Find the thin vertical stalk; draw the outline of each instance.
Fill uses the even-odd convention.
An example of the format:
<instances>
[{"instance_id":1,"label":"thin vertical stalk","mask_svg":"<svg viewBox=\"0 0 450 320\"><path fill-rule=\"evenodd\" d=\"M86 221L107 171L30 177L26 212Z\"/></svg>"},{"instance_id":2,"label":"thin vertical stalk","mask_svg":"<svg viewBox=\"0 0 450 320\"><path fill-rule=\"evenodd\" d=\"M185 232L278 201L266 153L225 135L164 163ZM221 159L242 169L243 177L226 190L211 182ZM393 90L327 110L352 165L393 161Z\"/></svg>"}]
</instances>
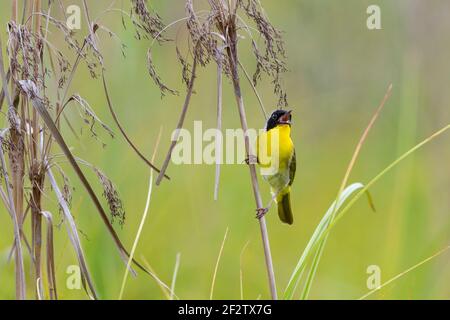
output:
<instances>
[{"instance_id":1,"label":"thin vertical stalk","mask_svg":"<svg viewBox=\"0 0 450 320\"><path fill-rule=\"evenodd\" d=\"M41 171L41 164L39 160L38 153L39 116L36 109L32 107L32 113L31 152L31 159L32 163L30 169L30 177L32 185L31 208L32 218L32 248L35 270L35 283L37 283L36 292L36 297L43 296L41 261L42 243L42 219L41 194L43 189L44 177L45 177ZM41 11L41 0L35 0L32 7L34 23L33 25L35 33L39 35L41 27L41 17L35 14ZM34 76L37 80L39 76L39 65L36 64L34 70ZM39 52L40 56L42 57L42 52Z\"/></svg>"},{"instance_id":2,"label":"thin vertical stalk","mask_svg":"<svg viewBox=\"0 0 450 320\"><path fill-rule=\"evenodd\" d=\"M47 237L46 241L47 255L47 269L48 285L49 297L52 301L57 299L57 293L55 271L54 257L53 224L53 219L51 213L44 210L41 214L46 219L47 223Z\"/></svg>"},{"instance_id":3,"label":"thin vertical stalk","mask_svg":"<svg viewBox=\"0 0 450 320\"><path fill-rule=\"evenodd\" d=\"M151 161L147 160L147 159L139 150L131 140L125 131L117 116L117 115L113 107L113 105L109 95L109 91L107 87L105 76L104 72L102 72L102 78L104 90L106 96L108 107L112 116L114 121L122 134L122 135L129 145L135 152L148 166L154 170L159 173L161 172L157 167L153 165ZM168 176L164 174L163 177L167 178L165 179L170 179L169 176ZM61 109L61 113L62 111L64 109Z\"/></svg>"},{"instance_id":4,"label":"thin vertical stalk","mask_svg":"<svg viewBox=\"0 0 450 320\"><path fill-rule=\"evenodd\" d=\"M238 61L238 63L244 73L244 74L253 90L254 93L257 99L260 106L260 108L263 114L266 121L267 121L268 117L268 116L261 98L250 76L240 61Z\"/></svg>"},{"instance_id":5,"label":"thin vertical stalk","mask_svg":"<svg viewBox=\"0 0 450 320\"><path fill-rule=\"evenodd\" d=\"M216 154L215 182L214 189L214 200L218 200L218 193L220 177L220 173L222 158L222 150L223 144L221 132L222 130L222 105L223 69L223 65L222 60L223 58L222 53L223 49L219 49L217 56L217 125L216 146L215 150Z\"/></svg>"},{"instance_id":6,"label":"thin vertical stalk","mask_svg":"<svg viewBox=\"0 0 450 320\"><path fill-rule=\"evenodd\" d=\"M153 170L150 171L149 184L146 202L144 211L135 238L129 257L123 278L121 287L119 295L119 300L122 300L123 295L126 283L128 277L128 273L131 267L132 261L143 229L148 213L150 202L152 198L153 182ZM162 132L162 128L161 126L156 142L151 160L153 162L157 152L158 147L160 142Z\"/></svg>"},{"instance_id":7,"label":"thin vertical stalk","mask_svg":"<svg viewBox=\"0 0 450 320\"><path fill-rule=\"evenodd\" d=\"M219 252L216 262L213 275L210 292L210 296L209 299L212 300L214 291L215 283L217 275L218 269L223 252L224 246L228 235L229 229L227 226L224 236Z\"/></svg>"},{"instance_id":8,"label":"thin vertical stalk","mask_svg":"<svg viewBox=\"0 0 450 320\"><path fill-rule=\"evenodd\" d=\"M236 101L240 118L241 126L244 132L244 137L246 152L249 157L250 155L250 143L248 133L248 127L243 98L242 95L238 71L237 56L237 44L236 33L230 33L231 38L230 41L230 46L227 47L227 52L229 57L232 75L232 79ZM277 300L277 294L275 278L271 254L270 245L265 218L264 216L259 219L260 229L265 257L265 261L268 275L271 296L273 300ZM257 208L263 208L262 198L260 193L255 164L249 161L249 171L250 171L252 187Z\"/></svg>"},{"instance_id":9,"label":"thin vertical stalk","mask_svg":"<svg viewBox=\"0 0 450 320\"><path fill-rule=\"evenodd\" d=\"M174 300L174 296L176 281L180 264L181 253L179 251L176 256L176 260L174 270L172 277L171 286L171 290L169 300Z\"/></svg>"},{"instance_id":10,"label":"thin vertical stalk","mask_svg":"<svg viewBox=\"0 0 450 320\"><path fill-rule=\"evenodd\" d=\"M16 21L17 17L17 0L12 0L12 12L11 10L12 16L12 20L15 21Z\"/></svg>"},{"instance_id":11,"label":"thin vertical stalk","mask_svg":"<svg viewBox=\"0 0 450 320\"><path fill-rule=\"evenodd\" d=\"M41 261L42 243L42 223L41 200L41 191L43 188L43 176L39 171L39 167L36 165L31 168L32 172L32 193L30 203L32 218L32 248L33 258L35 269L35 282L40 279L36 288L36 296L43 296L42 277Z\"/></svg>"},{"instance_id":12,"label":"thin vertical stalk","mask_svg":"<svg viewBox=\"0 0 450 320\"><path fill-rule=\"evenodd\" d=\"M8 196L9 207L13 214L12 216L14 228L15 248L15 259L16 281L16 298L20 300L24 300L26 292L25 279L23 257L22 251L20 231L19 224L15 210L12 192L9 182L8 174L6 170L6 165L4 156L2 148L0 148L0 157L2 169Z\"/></svg>"},{"instance_id":13,"label":"thin vertical stalk","mask_svg":"<svg viewBox=\"0 0 450 320\"><path fill-rule=\"evenodd\" d=\"M23 257L21 243L21 224L19 216L16 210L14 194L9 180L7 168L2 148L0 147L1 168L5 182L8 196L9 208L12 212L12 218L14 227L15 253L16 292L16 299L25 300L26 290ZM0 74L4 93L8 106L8 117L10 122L10 129L11 133L16 131L18 122L16 112L14 109L12 98L8 91L8 85L4 68L2 50L1 52L2 45L1 38L0 40Z\"/></svg>"}]
</instances>

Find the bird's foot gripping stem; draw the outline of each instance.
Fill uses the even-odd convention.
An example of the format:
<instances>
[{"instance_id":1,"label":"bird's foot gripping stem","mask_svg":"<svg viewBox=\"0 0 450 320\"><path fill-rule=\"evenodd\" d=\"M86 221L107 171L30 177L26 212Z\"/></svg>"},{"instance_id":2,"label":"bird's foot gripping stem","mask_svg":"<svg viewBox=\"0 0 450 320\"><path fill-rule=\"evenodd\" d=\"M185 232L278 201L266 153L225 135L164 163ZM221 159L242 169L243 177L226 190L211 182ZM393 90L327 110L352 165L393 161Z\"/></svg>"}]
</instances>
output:
<instances>
[{"instance_id":1,"label":"bird's foot gripping stem","mask_svg":"<svg viewBox=\"0 0 450 320\"><path fill-rule=\"evenodd\" d=\"M263 218L268 212L269 210L269 208L260 208L256 209L256 218L259 219Z\"/></svg>"},{"instance_id":2,"label":"bird's foot gripping stem","mask_svg":"<svg viewBox=\"0 0 450 320\"><path fill-rule=\"evenodd\" d=\"M245 163L248 165L252 164L256 164L258 163L258 159L257 156L251 155L247 155L249 156L245 159Z\"/></svg>"}]
</instances>

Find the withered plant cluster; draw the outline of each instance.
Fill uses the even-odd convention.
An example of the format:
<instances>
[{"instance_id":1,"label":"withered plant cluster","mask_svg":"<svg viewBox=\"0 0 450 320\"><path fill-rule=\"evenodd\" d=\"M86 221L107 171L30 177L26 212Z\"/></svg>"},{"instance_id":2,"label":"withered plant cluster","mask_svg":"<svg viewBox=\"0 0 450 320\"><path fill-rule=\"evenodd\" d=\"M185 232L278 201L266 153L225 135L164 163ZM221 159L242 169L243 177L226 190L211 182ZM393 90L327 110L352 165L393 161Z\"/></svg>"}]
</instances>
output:
<instances>
[{"instance_id":1,"label":"withered plant cluster","mask_svg":"<svg viewBox=\"0 0 450 320\"><path fill-rule=\"evenodd\" d=\"M37 299L58 299L54 254L54 226L64 224L79 263L83 285L90 298L98 298L81 245L79 231L70 209L73 189L61 163L68 162L96 208L124 262L130 257L117 235L112 224L116 221L122 226L125 221L124 206L112 181L98 168L73 154L68 146L61 130L65 125L78 137L73 114L65 112L68 107L76 108L90 135L100 140L97 130L101 129L114 138L113 130L100 120L86 99L74 91L72 82L77 71L83 65L88 68L93 82L101 76L108 106L121 133L132 148L149 166L157 170L139 151L126 134L115 113L108 92L102 53L100 52L97 33L102 31L112 36L116 36L107 27L91 19L87 1L83 1L84 21L87 27L77 31L70 30L66 24L66 6L63 1L24 1L10 0L11 18L2 28L0 39L0 72L2 84L0 95L0 110L4 116L4 124L0 132L0 172L1 176L0 197L12 220L15 232L10 256L14 258L16 281L16 299L27 299L33 290ZM144 1L130 1L130 14L122 12L123 16L128 14L136 28L136 34L152 37L164 27L160 19L150 16ZM82 166L93 171L103 189L103 201L99 198L82 170ZM23 260L26 255L30 256L33 272L27 277ZM59 212L51 212L48 208L51 202L44 200L54 198L60 206ZM62 45L53 40L60 34L64 40ZM111 4L102 14L113 12ZM7 41L2 41L5 34L3 30L7 30ZM104 210L102 202L106 203L109 210ZM27 219L31 228L25 228ZM141 265L136 262L137 266L147 272ZM4 57L3 50L8 54Z\"/></svg>"}]
</instances>

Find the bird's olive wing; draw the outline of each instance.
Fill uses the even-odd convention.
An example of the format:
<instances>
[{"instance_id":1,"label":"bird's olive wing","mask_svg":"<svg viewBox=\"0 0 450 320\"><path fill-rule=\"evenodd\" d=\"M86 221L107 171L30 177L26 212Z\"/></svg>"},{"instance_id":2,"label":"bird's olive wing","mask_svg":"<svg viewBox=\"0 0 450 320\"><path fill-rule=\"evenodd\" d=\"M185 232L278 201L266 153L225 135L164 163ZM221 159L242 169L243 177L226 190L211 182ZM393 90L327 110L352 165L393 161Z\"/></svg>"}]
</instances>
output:
<instances>
[{"instance_id":1,"label":"bird's olive wing","mask_svg":"<svg viewBox=\"0 0 450 320\"><path fill-rule=\"evenodd\" d=\"M289 186L292 185L295 176L296 168L296 155L295 150L294 150L289 166Z\"/></svg>"}]
</instances>

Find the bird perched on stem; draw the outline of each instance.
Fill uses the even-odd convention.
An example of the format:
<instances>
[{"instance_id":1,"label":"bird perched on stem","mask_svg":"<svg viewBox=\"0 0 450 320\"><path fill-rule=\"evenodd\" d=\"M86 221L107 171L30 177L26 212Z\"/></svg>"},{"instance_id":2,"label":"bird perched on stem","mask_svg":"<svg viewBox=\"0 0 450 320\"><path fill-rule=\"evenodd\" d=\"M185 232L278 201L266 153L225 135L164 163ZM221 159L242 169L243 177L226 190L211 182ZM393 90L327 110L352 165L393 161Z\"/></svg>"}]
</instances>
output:
<instances>
[{"instance_id":1,"label":"bird perched on stem","mask_svg":"<svg viewBox=\"0 0 450 320\"><path fill-rule=\"evenodd\" d=\"M279 219L283 222L289 224L293 224L293 217L290 199L290 193L296 170L296 157L294 145L291 138L291 120L292 118L291 111L281 110L275 110L267 121L265 131L258 136L257 141L257 161L261 169L261 175L271 185L272 198L269 204L266 208L257 208L257 218L260 218L267 213L273 201L277 203Z\"/></svg>"}]
</instances>

